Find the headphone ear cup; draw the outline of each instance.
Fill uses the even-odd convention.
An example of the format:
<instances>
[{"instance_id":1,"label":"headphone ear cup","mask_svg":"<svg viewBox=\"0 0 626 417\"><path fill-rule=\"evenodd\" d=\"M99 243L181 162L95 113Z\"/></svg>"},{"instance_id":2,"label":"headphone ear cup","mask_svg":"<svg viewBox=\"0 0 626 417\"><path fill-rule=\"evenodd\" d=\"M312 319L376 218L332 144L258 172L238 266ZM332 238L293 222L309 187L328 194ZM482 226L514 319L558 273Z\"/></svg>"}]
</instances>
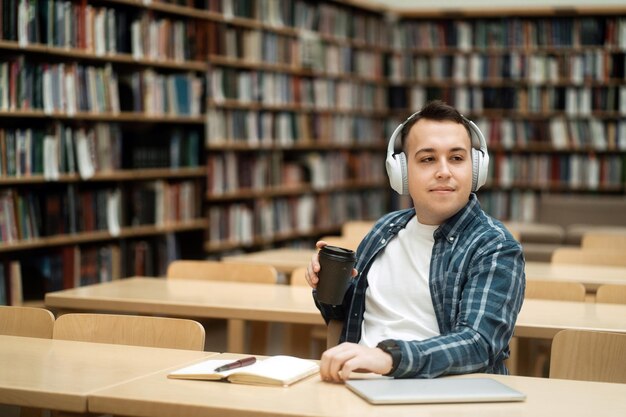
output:
<instances>
[{"instance_id":1,"label":"headphone ear cup","mask_svg":"<svg viewBox=\"0 0 626 417\"><path fill-rule=\"evenodd\" d=\"M388 155L386 162L386 168L390 183L390 185L398 194L403 195L408 194L408 182L406 158L405 153L402 152Z\"/></svg>"},{"instance_id":2,"label":"headphone ear cup","mask_svg":"<svg viewBox=\"0 0 626 417\"><path fill-rule=\"evenodd\" d=\"M485 184L487 178L488 172L488 167L489 157L480 150L473 148L472 151L472 191L477 191L481 186Z\"/></svg>"},{"instance_id":3,"label":"headphone ear cup","mask_svg":"<svg viewBox=\"0 0 626 417\"><path fill-rule=\"evenodd\" d=\"M408 169L406 157L405 152L400 152L402 153L397 154L400 170L402 189L399 194L404 195L409 195L408 180Z\"/></svg>"}]
</instances>

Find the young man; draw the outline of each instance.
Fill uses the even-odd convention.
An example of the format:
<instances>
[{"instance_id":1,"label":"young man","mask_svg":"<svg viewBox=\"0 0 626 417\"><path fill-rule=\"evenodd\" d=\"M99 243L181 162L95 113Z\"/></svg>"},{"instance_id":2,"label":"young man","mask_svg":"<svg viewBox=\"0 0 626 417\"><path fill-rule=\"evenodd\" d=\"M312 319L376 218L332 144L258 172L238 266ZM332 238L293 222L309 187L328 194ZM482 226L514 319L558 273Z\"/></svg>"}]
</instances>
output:
<instances>
[{"instance_id":1,"label":"young man","mask_svg":"<svg viewBox=\"0 0 626 417\"><path fill-rule=\"evenodd\" d=\"M359 370L401 378L433 378L441 375L478 372L507 374L504 361L509 355L508 345L523 299L525 283L524 260L521 247L500 222L486 215L481 208L474 193L485 181L488 167L486 144L478 128L449 105L436 101L428 104L398 127L390 139L387 166L391 184L397 192L410 194L414 208L390 213L380 219L358 247L355 277L346 293L342 305L332 306L315 301L325 320L342 320L344 325L339 345L323 353L319 370L324 380L338 382L346 380L352 371ZM315 255L307 269L307 280L314 289L318 283L319 259ZM326 244L321 241L316 245L320 248Z\"/></svg>"}]
</instances>

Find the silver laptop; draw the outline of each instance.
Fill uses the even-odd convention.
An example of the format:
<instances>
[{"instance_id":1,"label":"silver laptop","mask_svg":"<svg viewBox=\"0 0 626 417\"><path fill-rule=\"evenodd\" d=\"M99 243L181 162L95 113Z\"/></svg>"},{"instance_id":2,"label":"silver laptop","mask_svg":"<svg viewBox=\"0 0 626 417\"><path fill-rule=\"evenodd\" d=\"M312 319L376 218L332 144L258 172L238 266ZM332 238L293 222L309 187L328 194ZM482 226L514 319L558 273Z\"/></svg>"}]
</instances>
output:
<instances>
[{"instance_id":1,"label":"silver laptop","mask_svg":"<svg viewBox=\"0 0 626 417\"><path fill-rule=\"evenodd\" d=\"M422 403L490 402L515 401L522 401L526 400L526 395L488 377L482 378L450 378L428 379L360 379L348 380L346 384L348 388L372 404L399 404Z\"/></svg>"}]
</instances>

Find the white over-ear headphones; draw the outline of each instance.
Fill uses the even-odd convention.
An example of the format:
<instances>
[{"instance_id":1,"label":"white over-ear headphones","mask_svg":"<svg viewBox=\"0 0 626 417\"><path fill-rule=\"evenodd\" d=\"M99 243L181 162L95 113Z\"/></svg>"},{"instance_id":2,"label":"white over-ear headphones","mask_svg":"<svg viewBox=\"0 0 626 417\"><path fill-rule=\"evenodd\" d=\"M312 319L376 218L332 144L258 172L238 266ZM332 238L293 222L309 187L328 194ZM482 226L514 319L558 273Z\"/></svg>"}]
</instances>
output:
<instances>
[{"instance_id":1,"label":"white over-ear headphones","mask_svg":"<svg viewBox=\"0 0 626 417\"><path fill-rule=\"evenodd\" d=\"M408 180L408 172L406 156L402 149L401 137L403 128L414 118L421 112L416 112L409 117L395 129L389 141L388 146L386 162L386 168L391 187L397 192L402 195L409 195ZM472 191L477 191L486 181L488 172L489 158L486 141L482 133L475 123L462 116L464 120L468 123L471 132L472 154Z\"/></svg>"}]
</instances>

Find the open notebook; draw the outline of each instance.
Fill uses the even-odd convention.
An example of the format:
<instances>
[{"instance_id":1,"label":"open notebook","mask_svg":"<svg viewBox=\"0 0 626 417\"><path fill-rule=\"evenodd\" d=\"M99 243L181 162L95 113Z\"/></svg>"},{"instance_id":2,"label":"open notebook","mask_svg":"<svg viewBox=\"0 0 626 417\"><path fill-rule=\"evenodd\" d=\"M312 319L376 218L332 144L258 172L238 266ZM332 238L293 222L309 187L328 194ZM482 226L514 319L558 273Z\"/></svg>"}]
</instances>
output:
<instances>
[{"instance_id":1,"label":"open notebook","mask_svg":"<svg viewBox=\"0 0 626 417\"><path fill-rule=\"evenodd\" d=\"M482 378L450 378L428 379L362 379L348 380L345 385L351 390L372 404L399 404L424 403L486 402L519 401L525 400L526 395L507 386L493 379Z\"/></svg>"},{"instance_id":2,"label":"open notebook","mask_svg":"<svg viewBox=\"0 0 626 417\"><path fill-rule=\"evenodd\" d=\"M227 381L233 383L257 385L270 385L287 386L319 372L319 365L315 361L282 355L277 355L258 361L252 365L219 372L215 371L217 367L233 362L233 359L226 360L218 359L210 359L174 371L168 374L168 378L176 379L211 380Z\"/></svg>"}]
</instances>

